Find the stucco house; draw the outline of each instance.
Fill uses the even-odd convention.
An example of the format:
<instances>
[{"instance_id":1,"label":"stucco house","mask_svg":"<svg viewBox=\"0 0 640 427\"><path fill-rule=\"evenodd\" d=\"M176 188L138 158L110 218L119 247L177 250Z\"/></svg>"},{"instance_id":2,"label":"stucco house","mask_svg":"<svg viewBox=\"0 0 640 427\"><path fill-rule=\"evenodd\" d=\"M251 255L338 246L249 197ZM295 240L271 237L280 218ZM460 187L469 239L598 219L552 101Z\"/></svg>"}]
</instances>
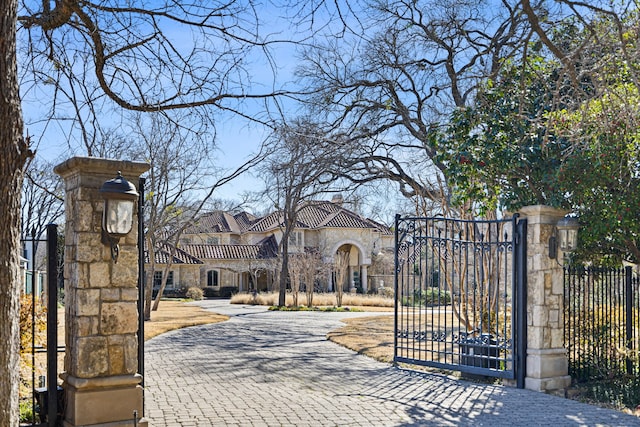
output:
<instances>
[{"instance_id":1,"label":"stucco house","mask_svg":"<svg viewBox=\"0 0 640 427\"><path fill-rule=\"evenodd\" d=\"M278 250L282 237L282 213L277 211L260 218L244 212L233 214L222 211L214 211L202 216L197 223L185 230L175 251L166 289L186 288L195 286L215 292L222 290L246 291L253 289L261 291L274 289L280 262ZM355 288L365 293L374 286L368 276L368 270L375 255L393 249L393 234L388 227L350 211L343 206L342 198L338 196L331 201L306 201L299 210L296 226L289 239L289 253L293 255L313 252L319 254L324 272L316 284L324 291L335 290L335 276L332 272L336 254L339 250L349 252L349 266L343 289ZM156 272L154 276L154 286L158 286L162 278L162 270L169 260L171 248L165 246L156 249Z\"/></svg>"}]
</instances>

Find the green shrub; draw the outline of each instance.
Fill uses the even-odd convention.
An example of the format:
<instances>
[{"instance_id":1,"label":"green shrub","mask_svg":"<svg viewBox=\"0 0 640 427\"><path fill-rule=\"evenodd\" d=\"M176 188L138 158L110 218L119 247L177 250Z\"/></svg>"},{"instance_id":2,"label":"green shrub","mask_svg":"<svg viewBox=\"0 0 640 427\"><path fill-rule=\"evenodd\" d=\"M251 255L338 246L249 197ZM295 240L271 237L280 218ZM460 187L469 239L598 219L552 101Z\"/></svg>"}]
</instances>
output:
<instances>
[{"instance_id":1,"label":"green shrub","mask_svg":"<svg viewBox=\"0 0 640 427\"><path fill-rule=\"evenodd\" d=\"M190 287L186 292L186 298L198 301L203 299L204 295L202 289L197 287Z\"/></svg>"},{"instance_id":2,"label":"green shrub","mask_svg":"<svg viewBox=\"0 0 640 427\"><path fill-rule=\"evenodd\" d=\"M634 351L628 351L623 347L626 340L625 317L625 306L621 304L599 306L594 308L582 309L578 312L573 312L566 317L565 334L568 338L569 356L569 373L575 380L587 382L596 380L620 377L634 372L627 372L627 358L638 363L638 354ZM631 315L637 319L637 312Z\"/></svg>"},{"instance_id":3,"label":"green shrub","mask_svg":"<svg viewBox=\"0 0 640 427\"><path fill-rule=\"evenodd\" d=\"M187 288L183 287L178 287L180 288L169 289L165 289L162 295L164 299L165 298L186 298L186 296Z\"/></svg>"},{"instance_id":4,"label":"green shrub","mask_svg":"<svg viewBox=\"0 0 640 427\"><path fill-rule=\"evenodd\" d=\"M447 305L451 303L451 294L447 291L436 288L428 288L426 289L417 289L413 291L413 297L404 297L402 302L404 306L430 306Z\"/></svg>"},{"instance_id":5,"label":"green shrub","mask_svg":"<svg viewBox=\"0 0 640 427\"><path fill-rule=\"evenodd\" d=\"M223 298L231 298L234 294L238 292L238 288L233 286L222 286L219 292L219 296Z\"/></svg>"},{"instance_id":6,"label":"green shrub","mask_svg":"<svg viewBox=\"0 0 640 427\"><path fill-rule=\"evenodd\" d=\"M639 402L640 390L640 378L633 375L622 375L616 378L602 379L585 383L577 384L576 389L580 392L578 396L581 400L589 402L600 402L618 409L627 408L634 411Z\"/></svg>"},{"instance_id":7,"label":"green shrub","mask_svg":"<svg viewBox=\"0 0 640 427\"><path fill-rule=\"evenodd\" d=\"M19 404L20 418L20 423L30 423L36 420L31 400L21 400Z\"/></svg>"}]
</instances>

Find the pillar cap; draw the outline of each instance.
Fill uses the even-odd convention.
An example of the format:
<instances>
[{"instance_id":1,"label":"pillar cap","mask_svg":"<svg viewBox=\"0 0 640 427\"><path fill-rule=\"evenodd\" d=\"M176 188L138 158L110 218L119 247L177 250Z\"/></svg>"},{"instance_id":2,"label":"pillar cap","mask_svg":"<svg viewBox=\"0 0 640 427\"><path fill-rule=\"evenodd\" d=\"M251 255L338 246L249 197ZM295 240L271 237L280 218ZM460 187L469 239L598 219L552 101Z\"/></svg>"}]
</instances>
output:
<instances>
[{"instance_id":1,"label":"pillar cap","mask_svg":"<svg viewBox=\"0 0 640 427\"><path fill-rule=\"evenodd\" d=\"M101 175L110 176L114 175L117 171L121 171L123 176L133 176L138 177L142 174L150 169L150 164L145 162L139 162L127 160L118 160L94 157L72 157L65 161L54 167L54 172L64 178L78 173L82 174L89 173L93 175Z\"/></svg>"},{"instance_id":2,"label":"pillar cap","mask_svg":"<svg viewBox=\"0 0 640 427\"><path fill-rule=\"evenodd\" d=\"M533 205L531 206L526 206L521 208L518 212L521 216L526 217L530 223L551 224L555 225L558 221L566 215L569 211L545 205Z\"/></svg>"}]
</instances>

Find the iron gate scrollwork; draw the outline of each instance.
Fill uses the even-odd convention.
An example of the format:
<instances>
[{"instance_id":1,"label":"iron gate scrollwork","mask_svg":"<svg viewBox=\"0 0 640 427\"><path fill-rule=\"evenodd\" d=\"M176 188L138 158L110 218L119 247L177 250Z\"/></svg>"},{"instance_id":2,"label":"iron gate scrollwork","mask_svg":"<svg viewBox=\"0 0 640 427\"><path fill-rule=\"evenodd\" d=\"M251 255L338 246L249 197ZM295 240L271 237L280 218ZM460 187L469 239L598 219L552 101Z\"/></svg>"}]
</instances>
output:
<instances>
[{"instance_id":1,"label":"iron gate scrollwork","mask_svg":"<svg viewBox=\"0 0 640 427\"><path fill-rule=\"evenodd\" d=\"M516 379L518 387L524 387L524 359L526 336L525 326L526 316L525 268L526 252L526 220L515 216L510 219L500 220L463 220L443 218L396 217L395 292L395 346L394 361L404 363L456 370L473 374L511 379Z\"/></svg>"}]
</instances>

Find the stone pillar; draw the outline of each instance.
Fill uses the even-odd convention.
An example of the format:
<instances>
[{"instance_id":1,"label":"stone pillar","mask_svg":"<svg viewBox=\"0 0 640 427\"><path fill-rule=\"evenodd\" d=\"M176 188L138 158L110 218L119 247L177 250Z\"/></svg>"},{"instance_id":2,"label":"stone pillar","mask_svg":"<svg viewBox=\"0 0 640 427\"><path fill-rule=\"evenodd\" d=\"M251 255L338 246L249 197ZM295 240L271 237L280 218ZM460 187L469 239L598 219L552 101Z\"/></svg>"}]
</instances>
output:
<instances>
[{"instance_id":1,"label":"stone pillar","mask_svg":"<svg viewBox=\"0 0 640 427\"><path fill-rule=\"evenodd\" d=\"M362 265L361 268L361 281L363 295L368 293L368 266L366 265Z\"/></svg>"},{"instance_id":2,"label":"stone pillar","mask_svg":"<svg viewBox=\"0 0 640 427\"><path fill-rule=\"evenodd\" d=\"M570 385L571 379L568 373L568 361L563 337L564 327L563 313L564 297L563 270L562 266L563 254L559 251L556 259L549 258L549 238L554 231L556 223L565 216L565 211L541 205L523 207L519 213L528 220L527 229L527 347L525 388L545 392L562 391Z\"/></svg>"},{"instance_id":3,"label":"stone pillar","mask_svg":"<svg viewBox=\"0 0 640 427\"><path fill-rule=\"evenodd\" d=\"M65 257L64 266L65 288L66 350L62 377L66 403L63 426L110 426L133 425L134 411L142 418L143 391L140 385L141 377L137 372L138 339L137 286L138 273L137 220L135 213L132 231L120 241L120 252L117 264L112 261L110 248L101 243L101 229L103 202L99 189L106 180L113 179L120 170L124 178L137 185L139 176L150 168L148 164L95 158L74 157L59 165L53 170L64 179L66 223L65 228ZM138 425L146 425L144 420Z\"/></svg>"}]
</instances>

